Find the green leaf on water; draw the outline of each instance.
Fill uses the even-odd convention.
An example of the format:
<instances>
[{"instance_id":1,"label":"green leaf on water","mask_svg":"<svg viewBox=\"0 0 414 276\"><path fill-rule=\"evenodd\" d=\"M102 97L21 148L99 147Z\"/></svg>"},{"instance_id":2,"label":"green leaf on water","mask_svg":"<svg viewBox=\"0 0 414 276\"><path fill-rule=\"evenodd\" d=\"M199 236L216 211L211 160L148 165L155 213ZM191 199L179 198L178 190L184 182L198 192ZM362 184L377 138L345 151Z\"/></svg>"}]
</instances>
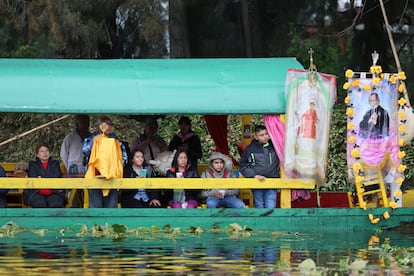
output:
<instances>
[{"instance_id":1,"label":"green leaf on water","mask_svg":"<svg viewBox=\"0 0 414 276\"><path fill-rule=\"evenodd\" d=\"M119 224L113 224L112 227L114 232L120 234L125 234L127 230L127 227L125 225Z\"/></svg>"}]
</instances>

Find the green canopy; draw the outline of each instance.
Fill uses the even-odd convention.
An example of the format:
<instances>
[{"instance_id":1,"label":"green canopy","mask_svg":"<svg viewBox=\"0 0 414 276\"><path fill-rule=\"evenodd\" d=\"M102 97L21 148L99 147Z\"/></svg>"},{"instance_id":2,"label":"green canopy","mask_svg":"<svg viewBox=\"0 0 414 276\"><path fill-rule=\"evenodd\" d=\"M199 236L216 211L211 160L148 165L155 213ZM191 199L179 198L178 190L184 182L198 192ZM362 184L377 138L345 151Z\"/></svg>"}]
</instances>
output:
<instances>
[{"instance_id":1,"label":"green canopy","mask_svg":"<svg viewBox=\"0 0 414 276\"><path fill-rule=\"evenodd\" d=\"M137 59L97 60L39 59L0 59L0 89L2 96L0 103L0 112L69 113L140 114L267 114L284 113L286 104L284 88L286 75L288 68L304 68L293 58L227 58L225 59Z\"/></svg>"}]
</instances>

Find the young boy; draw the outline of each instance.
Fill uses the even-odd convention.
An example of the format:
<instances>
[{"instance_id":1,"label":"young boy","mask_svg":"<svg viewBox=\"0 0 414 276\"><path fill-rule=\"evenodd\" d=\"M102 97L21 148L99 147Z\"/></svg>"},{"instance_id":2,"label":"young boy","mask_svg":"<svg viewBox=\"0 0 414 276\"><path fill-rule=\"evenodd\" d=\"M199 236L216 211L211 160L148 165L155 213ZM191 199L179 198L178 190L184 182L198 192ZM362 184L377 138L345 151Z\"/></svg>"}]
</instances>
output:
<instances>
[{"instance_id":1,"label":"young boy","mask_svg":"<svg viewBox=\"0 0 414 276\"><path fill-rule=\"evenodd\" d=\"M243 201L236 196L239 194L239 189L207 189L202 191L202 197L207 197L206 202L207 208L227 207L228 208L245 208ZM228 178L233 177L232 170L232 166L233 166L231 158L219 152L213 152L210 157L210 160L208 169L202 173L201 178Z\"/></svg>"},{"instance_id":2,"label":"young boy","mask_svg":"<svg viewBox=\"0 0 414 276\"><path fill-rule=\"evenodd\" d=\"M269 137L266 127L262 125L255 127L253 138L254 136L254 139L244 152L240 161L240 166L242 175L247 178L255 178L260 181L264 181L268 178L276 178L280 177L279 168L279 160L277 156L273 145ZM252 189L254 200L255 208L276 208L276 189Z\"/></svg>"}]
</instances>

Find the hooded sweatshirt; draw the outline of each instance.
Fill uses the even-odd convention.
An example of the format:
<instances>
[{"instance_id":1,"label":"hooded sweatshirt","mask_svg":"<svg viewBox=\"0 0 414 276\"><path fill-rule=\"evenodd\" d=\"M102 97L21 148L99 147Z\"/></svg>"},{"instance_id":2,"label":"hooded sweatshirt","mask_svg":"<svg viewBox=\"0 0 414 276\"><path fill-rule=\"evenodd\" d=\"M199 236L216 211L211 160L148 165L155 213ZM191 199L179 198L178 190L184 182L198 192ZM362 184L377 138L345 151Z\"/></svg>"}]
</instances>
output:
<instances>
[{"instance_id":1,"label":"hooded sweatshirt","mask_svg":"<svg viewBox=\"0 0 414 276\"><path fill-rule=\"evenodd\" d=\"M209 165L208 169L201 174L201 178L234 178L232 171L233 166L231 158L219 152L213 152L210 157ZM201 196L204 197L215 196L216 193L220 191L225 191L224 196L239 195L239 189L206 189L202 191ZM222 171L218 171L214 170L212 163L215 159L220 159L224 161L224 166Z\"/></svg>"}]
</instances>

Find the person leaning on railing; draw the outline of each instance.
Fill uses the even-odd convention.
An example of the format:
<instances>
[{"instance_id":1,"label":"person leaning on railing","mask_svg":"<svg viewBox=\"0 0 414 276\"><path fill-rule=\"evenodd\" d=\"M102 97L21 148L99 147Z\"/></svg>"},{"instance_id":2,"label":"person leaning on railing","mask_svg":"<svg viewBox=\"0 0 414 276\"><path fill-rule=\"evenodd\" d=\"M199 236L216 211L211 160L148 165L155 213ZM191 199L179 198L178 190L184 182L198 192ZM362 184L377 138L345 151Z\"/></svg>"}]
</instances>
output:
<instances>
[{"instance_id":1,"label":"person leaning on railing","mask_svg":"<svg viewBox=\"0 0 414 276\"><path fill-rule=\"evenodd\" d=\"M42 143L37 146L36 151L37 155L35 160L29 162L28 169L28 177L49 178L58 178L62 177L62 173L60 167L60 165L58 161L51 158L50 153L49 147L46 143ZM25 205L37 208L60 208L65 207L68 201L64 190L54 189L26 189L23 193L23 197Z\"/></svg>"}]
</instances>

